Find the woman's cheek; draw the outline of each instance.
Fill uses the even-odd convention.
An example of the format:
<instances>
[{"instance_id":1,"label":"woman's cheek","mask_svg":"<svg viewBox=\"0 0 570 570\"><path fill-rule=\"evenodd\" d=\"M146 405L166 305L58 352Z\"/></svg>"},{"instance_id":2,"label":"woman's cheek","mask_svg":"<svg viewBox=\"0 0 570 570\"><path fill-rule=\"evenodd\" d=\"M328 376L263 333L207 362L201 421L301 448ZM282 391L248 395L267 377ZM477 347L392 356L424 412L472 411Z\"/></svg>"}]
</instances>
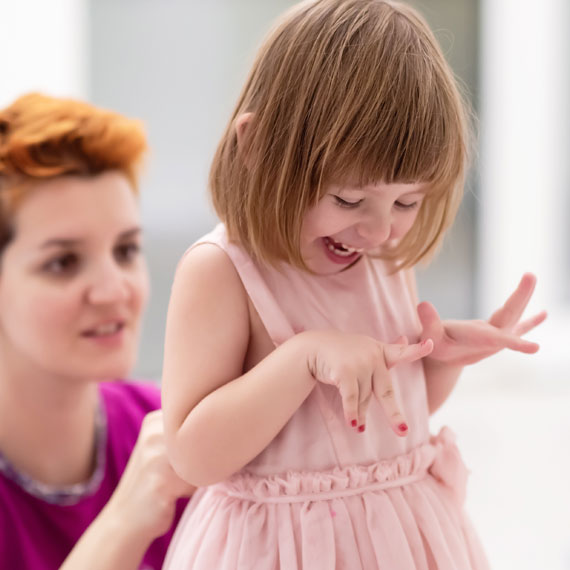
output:
<instances>
[{"instance_id":1,"label":"woman's cheek","mask_svg":"<svg viewBox=\"0 0 570 570\"><path fill-rule=\"evenodd\" d=\"M71 307L70 299L54 298L50 296L41 300L39 299L29 306L28 315L28 319L37 324L38 328L44 331L50 331L54 336L61 332L62 328L71 328L72 315L74 312Z\"/></svg>"}]
</instances>

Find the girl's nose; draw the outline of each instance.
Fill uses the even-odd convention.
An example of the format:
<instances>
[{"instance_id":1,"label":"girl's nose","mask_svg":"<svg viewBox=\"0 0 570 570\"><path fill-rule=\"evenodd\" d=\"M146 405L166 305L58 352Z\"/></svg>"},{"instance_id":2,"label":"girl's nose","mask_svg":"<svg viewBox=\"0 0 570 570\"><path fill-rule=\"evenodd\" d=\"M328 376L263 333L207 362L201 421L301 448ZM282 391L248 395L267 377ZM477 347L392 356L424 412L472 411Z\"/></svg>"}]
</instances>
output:
<instances>
[{"instance_id":1,"label":"girl's nose","mask_svg":"<svg viewBox=\"0 0 570 570\"><path fill-rule=\"evenodd\" d=\"M88 291L88 301L94 304L109 304L124 301L129 297L129 289L128 280L123 269L114 263L109 263L94 270L91 276Z\"/></svg>"},{"instance_id":2,"label":"girl's nose","mask_svg":"<svg viewBox=\"0 0 570 570\"><path fill-rule=\"evenodd\" d=\"M391 220L389 215L377 215L369 217L358 225L358 233L368 244L367 249L373 249L381 245L388 240L391 232Z\"/></svg>"}]
</instances>

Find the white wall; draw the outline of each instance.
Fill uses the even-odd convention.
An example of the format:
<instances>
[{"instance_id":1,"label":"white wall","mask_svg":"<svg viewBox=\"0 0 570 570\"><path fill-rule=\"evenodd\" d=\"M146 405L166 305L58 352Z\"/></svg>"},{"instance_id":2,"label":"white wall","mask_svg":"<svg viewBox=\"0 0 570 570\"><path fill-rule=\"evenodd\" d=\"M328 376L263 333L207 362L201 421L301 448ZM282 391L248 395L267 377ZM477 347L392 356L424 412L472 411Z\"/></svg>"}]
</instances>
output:
<instances>
[{"instance_id":1,"label":"white wall","mask_svg":"<svg viewBox=\"0 0 570 570\"><path fill-rule=\"evenodd\" d=\"M502 304L524 271L536 272L539 282L528 312L547 309L550 314L547 323L530 336L543 342L543 350L519 372L525 376L537 378L540 370L544 382L557 381L566 382L568 375L557 372L570 364L567 346L570 335L569 277L570 273L570 234L568 230L570 211L569 187L570 79L570 44L569 40L570 10L567 0L544 0L540 3L516 0L484 0L482 4L481 35L481 171L479 305L487 315ZM506 370L516 360L515 356L506 353L500 357Z\"/></svg>"},{"instance_id":2,"label":"white wall","mask_svg":"<svg viewBox=\"0 0 570 570\"><path fill-rule=\"evenodd\" d=\"M2 68L0 86L0 106L5 106L18 96L30 90L40 90L53 95L85 97L88 83L87 50L88 45L87 0L1 0L0 11L1 32L0 37L0 60Z\"/></svg>"}]
</instances>

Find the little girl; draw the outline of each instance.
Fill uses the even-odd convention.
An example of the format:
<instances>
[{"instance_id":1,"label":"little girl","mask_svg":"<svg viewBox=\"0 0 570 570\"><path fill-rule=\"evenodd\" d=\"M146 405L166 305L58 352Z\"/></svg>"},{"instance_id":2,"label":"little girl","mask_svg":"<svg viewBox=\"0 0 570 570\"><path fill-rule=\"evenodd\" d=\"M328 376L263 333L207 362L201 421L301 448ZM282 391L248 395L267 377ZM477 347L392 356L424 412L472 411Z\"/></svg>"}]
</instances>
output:
<instances>
[{"instance_id":1,"label":"little girl","mask_svg":"<svg viewBox=\"0 0 570 570\"><path fill-rule=\"evenodd\" d=\"M163 407L169 456L179 475L202 488L185 514L166 559L167 569L349 570L480 569L488 567L483 551L462 509L467 474L448 429L430 438L428 416L445 401L463 367L506 347L531 354L539 346L519 338L544 319L544 313L519 321L534 288L535 276L525 275L515 293L488 321L442 321L430 303L417 304L414 277L410 267L433 252L454 217L464 182L468 134L466 112L450 70L425 22L408 6L381 0L310 0L294 7L265 40L213 161L210 183L214 206L223 223L187 251L177 271L168 314L163 381Z\"/></svg>"}]
</instances>

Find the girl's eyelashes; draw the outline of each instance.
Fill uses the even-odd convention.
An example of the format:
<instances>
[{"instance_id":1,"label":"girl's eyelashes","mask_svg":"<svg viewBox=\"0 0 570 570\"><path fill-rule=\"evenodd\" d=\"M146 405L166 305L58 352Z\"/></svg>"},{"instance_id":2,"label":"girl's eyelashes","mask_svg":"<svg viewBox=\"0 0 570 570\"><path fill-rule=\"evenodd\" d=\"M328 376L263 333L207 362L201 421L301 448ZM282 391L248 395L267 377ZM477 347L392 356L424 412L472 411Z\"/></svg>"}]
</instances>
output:
<instances>
[{"instance_id":1,"label":"girl's eyelashes","mask_svg":"<svg viewBox=\"0 0 570 570\"><path fill-rule=\"evenodd\" d=\"M404 210L410 210L414 209L419 205L419 201L415 201L415 202L409 204L403 203L399 201L397 201L394 203L397 208Z\"/></svg>"},{"instance_id":2,"label":"girl's eyelashes","mask_svg":"<svg viewBox=\"0 0 570 570\"><path fill-rule=\"evenodd\" d=\"M141 248L140 244L136 242L131 242L127 243L119 244L114 251L115 258L117 262L123 264L127 264L133 262L138 256L140 254Z\"/></svg>"},{"instance_id":3,"label":"girl's eyelashes","mask_svg":"<svg viewBox=\"0 0 570 570\"><path fill-rule=\"evenodd\" d=\"M355 208L361 204L365 199L361 199L354 201L349 201L344 199L337 195L334 195L333 197L337 205L344 208ZM418 207L421 201L417 200L417 201L410 203L404 203L400 201L397 201L394 203L395 207L401 210L412 210Z\"/></svg>"},{"instance_id":4,"label":"girl's eyelashes","mask_svg":"<svg viewBox=\"0 0 570 570\"><path fill-rule=\"evenodd\" d=\"M336 195L333 196L333 197L338 206L346 208L354 208L356 207L363 202L363 198L356 201L348 201Z\"/></svg>"}]
</instances>

